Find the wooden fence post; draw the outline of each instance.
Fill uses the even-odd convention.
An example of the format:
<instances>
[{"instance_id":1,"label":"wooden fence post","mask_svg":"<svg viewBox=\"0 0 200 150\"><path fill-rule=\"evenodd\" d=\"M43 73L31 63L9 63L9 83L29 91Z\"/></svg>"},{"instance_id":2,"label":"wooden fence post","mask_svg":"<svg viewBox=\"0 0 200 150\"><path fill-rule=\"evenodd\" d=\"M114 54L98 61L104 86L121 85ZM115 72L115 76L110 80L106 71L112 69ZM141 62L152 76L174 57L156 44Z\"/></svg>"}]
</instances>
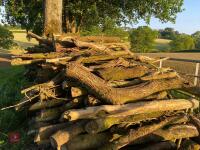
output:
<instances>
[{"instance_id":1,"label":"wooden fence post","mask_svg":"<svg viewBox=\"0 0 200 150\"><path fill-rule=\"evenodd\" d=\"M163 62L163 60L160 60L160 63L159 68L162 68Z\"/></svg>"},{"instance_id":2,"label":"wooden fence post","mask_svg":"<svg viewBox=\"0 0 200 150\"><path fill-rule=\"evenodd\" d=\"M196 63L195 77L194 82L194 86L197 86L198 81L199 67L200 63Z\"/></svg>"}]
</instances>

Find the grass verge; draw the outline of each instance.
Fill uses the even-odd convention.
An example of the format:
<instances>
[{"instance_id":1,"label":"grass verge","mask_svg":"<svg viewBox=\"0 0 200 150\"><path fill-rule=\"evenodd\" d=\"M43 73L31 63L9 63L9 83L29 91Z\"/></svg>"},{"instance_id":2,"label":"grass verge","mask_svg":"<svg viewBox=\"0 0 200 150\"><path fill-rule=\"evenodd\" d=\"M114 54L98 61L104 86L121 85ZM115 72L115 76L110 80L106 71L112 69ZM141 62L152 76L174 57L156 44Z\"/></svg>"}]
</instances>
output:
<instances>
[{"instance_id":1,"label":"grass verge","mask_svg":"<svg viewBox=\"0 0 200 150\"><path fill-rule=\"evenodd\" d=\"M27 135L26 132L27 126L27 113L26 111L22 111L18 112L12 109L1 111L0 112L0 149L4 150L21 150L25 149L25 146L28 145L29 141L31 141ZM22 98L22 94L21 96L20 91L27 83L27 81L23 78L24 68L22 67L7 67L5 68L0 68L0 108L14 104ZM20 133L21 137L20 142L15 144L9 144L7 135L11 132L13 132L16 131Z\"/></svg>"}]
</instances>

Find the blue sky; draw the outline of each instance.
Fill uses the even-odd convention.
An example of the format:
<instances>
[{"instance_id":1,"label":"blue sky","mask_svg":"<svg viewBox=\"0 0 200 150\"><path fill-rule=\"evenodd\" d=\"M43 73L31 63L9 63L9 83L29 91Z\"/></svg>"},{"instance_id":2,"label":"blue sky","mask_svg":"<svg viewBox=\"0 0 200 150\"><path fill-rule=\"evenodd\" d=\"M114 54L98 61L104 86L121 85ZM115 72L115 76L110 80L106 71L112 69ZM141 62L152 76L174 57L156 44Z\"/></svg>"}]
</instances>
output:
<instances>
[{"instance_id":1,"label":"blue sky","mask_svg":"<svg viewBox=\"0 0 200 150\"><path fill-rule=\"evenodd\" d=\"M162 29L166 27L172 27L176 30L177 30L182 33L192 34L193 33L199 30L200 32L200 0L184 0L184 4L183 8L185 8L185 11L182 12L177 15L176 23L175 24L171 23L166 23L162 24L158 19L152 18L151 22L149 26L154 29ZM141 21L136 25L134 25L134 27L137 26L147 25L143 22L145 21Z\"/></svg>"},{"instance_id":2,"label":"blue sky","mask_svg":"<svg viewBox=\"0 0 200 150\"><path fill-rule=\"evenodd\" d=\"M161 23L158 19L154 18L153 17L149 26L154 29L162 29L166 27L171 27L180 32L183 33L191 34L199 30L200 32L200 0L184 0L184 4L183 8L185 8L185 11L182 12L177 15L177 19L175 24L171 23ZM144 21L141 21L137 24L132 26L135 27L145 25ZM0 21L1 19L1 14L0 16ZM1 6L0 9L2 8Z\"/></svg>"}]
</instances>

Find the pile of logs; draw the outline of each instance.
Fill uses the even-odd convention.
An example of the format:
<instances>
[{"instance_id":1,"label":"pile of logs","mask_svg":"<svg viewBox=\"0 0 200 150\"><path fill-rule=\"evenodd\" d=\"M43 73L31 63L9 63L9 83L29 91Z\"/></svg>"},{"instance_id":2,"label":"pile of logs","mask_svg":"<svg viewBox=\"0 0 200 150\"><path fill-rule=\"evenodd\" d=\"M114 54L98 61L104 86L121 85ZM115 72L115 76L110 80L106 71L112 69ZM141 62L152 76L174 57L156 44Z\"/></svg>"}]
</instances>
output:
<instances>
[{"instance_id":1,"label":"pile of logs","mask_svg":"<svg viewBox=\"0 0 200 150\"><path fill-rule=\"evenodd\" d=\"M12 65L25 65L27 69L26 75L34 84L20 92L25 95L24 99L14 106L16 110L27 109L30 111L30 129L29 134L35 135L34 141L41 147L48 149L69 150L89 150L93 149L106 150L131 149L153 150L194 148L199 148L200 139L199 135L200 127L200 122L195 115L199 106L199 101L188 93L181 91L190 87L190 84L179 76L175 71L169 68L159 68L154 64L160 60L133 54L129 50L124 44L118 43L111 43L113 38L101 42L98 37L88 38L60 37L49 39L42 38L32 33L28 33L28 37L36 38L40 43L40 45L28 49L28 53L16 56L12 59ZM183 93L188 98L180 99L174 94L174 91Z\"/></svg>"}]
</instances>

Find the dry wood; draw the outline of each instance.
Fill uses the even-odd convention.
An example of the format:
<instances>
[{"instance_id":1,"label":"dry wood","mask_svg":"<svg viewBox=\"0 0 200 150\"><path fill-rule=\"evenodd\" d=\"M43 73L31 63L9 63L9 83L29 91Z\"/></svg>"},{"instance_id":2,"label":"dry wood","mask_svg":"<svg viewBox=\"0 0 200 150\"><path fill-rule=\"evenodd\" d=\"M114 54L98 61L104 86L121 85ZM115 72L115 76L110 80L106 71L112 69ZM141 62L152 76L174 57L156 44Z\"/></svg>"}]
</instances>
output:
<instances>
[{"instance_id":1,"label":"dry wood","mask_svg":"<svg viewBox=\"0 0 200 150\"><path fill-rule=\"evenodd\" d=\"M90 105L90 107L93 106L97 106L103 103L100 102L102 101L100 101L96 98L90 95L89 95L84 99L85 101L84 102L85 106L89 107Z\"/></svg>"},{"instance_id":2,"label":"dry wood","mask_svg":"<svg viewBox=\"0 0 200 150\"><path fill-rule=\"evenodd\" d=\"M156 112L152 113L148 113L136 115L130 116L116 117L112 117L98 118L87 123L85 127L85 129L88 133L93 134L95 134L104 131L108 129L112 126L116 124L125 123L132 123L130 124L139 123L142 121L147 120L151 120L159 117L165 114L165 112Z\"/></svg>"},{"instance_id":3,"label":"dry wood","mask_svg":"<svg viewBox=\"0 0 200 150\"><path fill-rule=\"evenodd\" d=\"M85 131L84 127L87 121L88 120L82 120L80 121L75 123L63 129L56 132L56 133L52 135L50 139L51 143L51 144L53 147L54 148L60 149L61 146L66 143L70 140L72 140L75 136L84 132L85 132Z\"/></svg>"},{"instance_id":4,"label":"dry wood","mask_svg":"<svg viewBox=\"0 0 200 150\"><path fill-rule=\"evenodd\" d=\"M144 99L147 100L153 100L151 99L155 100L157 99L158 100L165 99L166 98L168 93L165 91L161 91L163 92L159 92L149 96Z\"/></svg>"},{"instance_id":5,"label":"dry wood","mask_svg":"<svg viewBox=\"0 0 200 150\"><path fill-rule=\"evenodd\" d=\"M44 60L42 59L28 60L23 60L20 58L16 58L11 60L11 65L15 66L18 65L27 65L41 62L44 62Z\"/></svg>"},{"instance_id":6,"label":"dry wood","mask_svg":"<svg viewBox=\"0 0 200 150\"><path fill-rule=\"evenodd\" d=\"M41 101L40 101L32 105L29 109L30 111L34 111L42 109L49 108L57 106L64 104L68 101L70 100L65 99L67 100L52 99L53 100Z\"/></svg>"},{"instance_id":7,"label":"dry wood","mask_svg":"<svg viewBox=\"0 0 200 150\"><path fill-rule=\"evenodd\" d=\"M61 147L61 150L81 150L96 149L101 146L106 144L112 137L113 136L109 133L102 133L98 134L96 134L92 135L94 134L89 135L91 134L80 135L74 138L66 144Z\"/></svg>"},{"instance_id":8,"label":"dry wood","mask_svg":"<svg viewBox=\"0 0 200 150\"><path fill-rule=\"evenodd\" d=\"M60 115L65 111L70 109L74 109L80 106L83 102L83 98L82 97L78 97L76 98L75 98L66 104L62 106L54 108L42 110L41 114L40 115L36 117L36 121L39 122L45 121L49 121L57 119L59 119Z\"/></svg>"},{"instance_id":9,"label":"dry wood","mask_svg":"<svg viewBox=\"0 0 200 150\"><path fill-rule=\"evenodd\" d=\"M66 127L68 124L72 124L70 123L62 123L60 124L52 125L44 127L41 127L38 132L38 133L35 138L34 140L35 142L39 142L47 139L58 130L63 128Z\"/></svg>"},{"instance_id":10,"label":"dry wood","mask_svg":"<svg viewBox=\"0 0 200 150\"><path fill-rule=\"evenodd\" d=\"M138 65L131 67L122 67L124 66L114 67L110 68L98 69L97 74L105 80L111 80L109 81L116 80L122 80L134 78L140 77L146 74L147 72L148 74L148 68L144 66Z\"/></svg>"},{"instance_id":11,"label":"dry wood","mask_svg":"<svg viewBox=\"0 0 200 150\"><path fill-rule=\"evenodd\" d=\"M87 95L87 91L84 89L80 87L71 87L71 95L73 98L81 96Z\"/></svg>"},{"instance_id":12,"label":"dry wood","mask_svg":"<svg viewBox=\"0 0 200 150\"><path fill-rule=\"evenodd\" d=\"M122 40L118 37L104 36L85 36L81 37L78 37L78 40L85 42L92 42L107 43L118 43Z\"/></svg>"},{"instance_id":13,"label":"dry wood","mask_svg":"<svg viewBox=\"0 0 200 150\"><path fill-rule=\"evenodd\" d=\"M64 79L65 78L64 73L63 71L60 71L54 78L49 81L45 83L34 85L21 91L21 94L24 94L32 90L34 90L39 91L42 87L47 88L47 87L51 88L57 86L57 84L61 83Z\"/></svg>"},{"instance_id":14,"label":"dry wood","mask_svg":"<svg viewBox=\"0 0 200 150\"><path fill-rule=\"evenodd\" d=\"M192 125L183 125L177 124L179 125L173 125L168 128L162 129L160 129L154 132L153 133L140 138L133 142L132 144L143 144L152 142L156 143L155 142L171 140L179 139L184 138L188 138L195 137L199 135L199 133L196 127Z\"/></svg>"},{"instance_id":15,"label":"dry wood","mask_svg":"<svg viewBox=\"0 0 200 150\"><path fill-rule=\"evenodd\" d=\"M136 140L157 130L164 127L165 126L176 120L180 119L181 116L171 116L173 117L168 117L164 120L159 122L160 123L155 123L151 125L149 125L143 126L137 129L138 130L131 129L128 133L127 135L122 135L124 136L119 137L119 139L115 140L112 142L108 144L101 148L99 149L104 150L104 149L107 150L117 150L127 145Z\"/></svg>"},{"instance_id":16,"label":"dry wood","mask_svg":"<svg viewBox=\"0 0 200 150\"><path fill-rule=\"evenodd\" d=\"M113 52L115 50L119 49L124 51L131 55L132 55L132 53L125 44L121 43L113 43L101 44L88 42L80 41L77 39L72 39L75 45L80 48L85 49L94 49L105 52L105 53L109 54Z\"/></svg>"},{"instance_id":17,"label":"dry wood","mask_svg":"<svg viewBox=\"0 0 200 150\"><path fill-rule=\"evenodd\" d=\"M104 68L108 68L120 66L129 67L131 67L137 65L128 61L123 58L119 57L119 58L112 60L106 63L95 66L91 66L90 68L92 68L94 70L103 69Z\"/></svg>"},{"instance_id":18,"label":"dry wood","mask_svg":"<svg viewBox=\"0 0 200 150\"><path fill-rule=\"evenodd\" d=\"M128 87L140 84L141 83L143 82L139 79L133 79L135 80L126 81L122 80L116 81L110 81L107 83L108 85L109 86L117 88L121 88Z\"/></svg>"},{"instance_id":19,"label":"dry wood","mask_svg":"<svg viewBox=\"0 0 200 150\"><path fill-rule=\"evenodd\" d=\"M82 57L77 60L78 62L90 64L88 63L96 63L102 61L107 61L119 58L121 57L126 58L133 58L133 56L127 55L129 54L122 52L124 53L119 52L121 53L118 52L113 55L99 55L86 57Z\"/></svg>"},{"instance_id":20,"label":"dry wood","mask_svg":"<svg viewBox=\"0 0 200 150\"><path fill-rule=\"evenodd\" d=\"M198 108L199 104L199 101L194 99L190 100L180 99L174 99L170 100L165 100L145 102L141 102L133 103L122 105L103 105L99 106L89 107L85 109L73 109L65 112L63 115L64 118L70 120L84 119L91 118L104 117L108 116L113 117L119 117L131 115L141 114L154 112L163 111L169 111L182 110L192 108Z\"/></svg>"},{"instance_id":21,"label":"dry wood","mask_svg":"<svg viewBox=\"0 0 200 150\"><path fill-rule=\"evenodd\" d=\"M177 77L177 73L173 71L174 72L166 72L164 73L160 72L162 73L157 73L157 72L150 75L149 75L142 77L141 76L141 80L146 80L144 81L149 80L155 80L168 78L172 78Z\"/></svg>"},{"instance_id":22,"label":"dry wood","mask_svg":"<svg viewBox=\"0 0 200 150\"><path fill-rule=\"evenodd\" d=\"M69 57L66 53L60 53L53 52L49 53L39 53L27 54L23 54L15 56L11 56L14 58L29 59L48 59L59 58L68 56Z\"/></svg>"},{"instance_id":23,"label":"dry wood","mask_svg":"<svg viewBox=\"0 0 200 150\"><path fill-rule=\"evenodd\" d=\"M29 31L27 33L27 38L30 38L28 39L33 38L34 38L41 44L46 44L50 46L54 46L52 45L52 41L39 36Z\"/></svg>"},{"instance_id":24,"label":"dry wood","mask_svg":"<svg viewBox=\"0 0 200 150\"><path fill-rule=\"evenodd\" d=\"M183 80L179 78L156 80L149 82L146 83L140 86L134 87L122 88L124 89L118 88L113 88L109 86L105 83L105 81L93 74L85 67L79 64L75 63L68 63L67 65L66 72L66 76L75 79L80 84L84 87L90 92L98 98L105 101L106 103L113 104L121 104L136 101L158 92L166 90L173 89L181 88L185 85L184 84Z\"/></svg>"},{"instance_id":25,"label":"dry wood","mask_svg":"<svg viewBox=\"0 0 200 150\"><path fill-rule=\"evenodd\" d=\"M101 61L107 61L115 59L122 57L128 59L133 59L133 60L145 63L152 63L156 60L154 59L149 57L136 55L131 55L128 53L123 51L119 51L119 52L110 53L110 55L101 55L86 57L82 57L77 60L78 62L87 63L93 63Z\"/></svg>"},{"instance_id":26,"label":"dry wood","mask_svg":"<svg viewBox=\"0 0 200 150\"><path fill-rule=\"evenodd\" d=\"M73 39L73 41L77 47L85 49L97 49L102 51L106 51L106 47L104 45L100 44L93 43L89 42L80 41L75 39Z\"/></svg>"}]
</instances>

